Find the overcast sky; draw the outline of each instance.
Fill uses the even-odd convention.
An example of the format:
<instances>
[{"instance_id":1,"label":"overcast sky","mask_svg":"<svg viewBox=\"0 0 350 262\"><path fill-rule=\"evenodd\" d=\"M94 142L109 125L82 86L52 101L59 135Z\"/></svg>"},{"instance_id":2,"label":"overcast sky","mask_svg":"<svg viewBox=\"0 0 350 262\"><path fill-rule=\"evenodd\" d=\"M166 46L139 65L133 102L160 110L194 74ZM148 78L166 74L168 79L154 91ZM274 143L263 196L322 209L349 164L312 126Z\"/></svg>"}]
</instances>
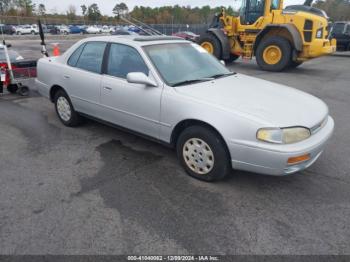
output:
<instances>
[{"instance_id":1,"label":"overcast sky","mask_svg":"<svg viewBox=\"0 0 350 262\"><path fill-rule=\"evenodd\" d=\"M151 6L153 7L157 6L172 5L178 4L182 6L186 6L189 5L193 7L206 5L217 6L221 5L226 6L230 5L236 8L240 6L241 0L216 0L218 1L210 0L149 0L145 1L139 0L120 0L122 1L114 0L90 0L86 1L82 0L33 0L37 4L44 3L48 12L64 12L67 10L68 6L72 4L76 6L79 13L81 13L80 5L84 4L88 6L93 3L97 3L102 13L110 15L112 14L112 10L116 3L121 2L125 2L131 10L135 5ZM304 0L285 0L285 6L293 4L300 4L304 3Z\"/></svg>"}]
</instances>

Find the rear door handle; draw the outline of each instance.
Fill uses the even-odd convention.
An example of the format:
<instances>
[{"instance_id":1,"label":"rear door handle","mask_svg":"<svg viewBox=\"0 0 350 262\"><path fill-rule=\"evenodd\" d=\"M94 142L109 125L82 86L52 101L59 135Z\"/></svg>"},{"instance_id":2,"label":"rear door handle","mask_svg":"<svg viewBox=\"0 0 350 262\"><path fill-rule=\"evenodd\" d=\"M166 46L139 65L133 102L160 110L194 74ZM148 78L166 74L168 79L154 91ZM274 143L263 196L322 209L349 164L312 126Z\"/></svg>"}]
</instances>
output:
<instances>
[{"instance_id":1,"label":"rear door handle","mask_svg":"<svg viewBox=\"0 0 350 262\"><path fill-rule=\"evenodd\" d=\"M66 79L70 79L70 76L66 75L64 75L65 80Z\"/></svg>"},{"instance_id":2,"label":"rear door handle","mask_svg":"<svg viewBox=\"0 0 350 262\"><path fill-rule=\"evenodd\" d=\"M105 90L112 91L112 88L110 87L104 86L106 87L103 87Z\"/></svg>"}]
</instances>

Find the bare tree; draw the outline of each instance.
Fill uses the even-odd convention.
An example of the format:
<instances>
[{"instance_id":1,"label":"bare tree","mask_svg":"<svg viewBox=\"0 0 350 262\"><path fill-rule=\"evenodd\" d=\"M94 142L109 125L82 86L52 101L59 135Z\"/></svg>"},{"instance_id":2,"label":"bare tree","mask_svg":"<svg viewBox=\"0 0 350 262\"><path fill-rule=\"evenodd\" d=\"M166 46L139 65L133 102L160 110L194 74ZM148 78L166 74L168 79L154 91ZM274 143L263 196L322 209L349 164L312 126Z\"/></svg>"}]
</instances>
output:
<instances>
[{"instance_id":1,"label":"bare tree","mask_svg":"<svg viewBox=\"0 0 350 262\"><path fill-rule=\"evenodd\" d=\"M76 7L73 5L69 5L67 12L67 19L71 21L74 21L76 18Z\"/></svg>"},{"instance_id":2,"label":"bare tree","mask_svg":"<svg viewBox=\"0 0 350 262\"><path fill-rule=\"evenodd\" d=\"M44 4L39 4L37 12L38 12L38 15L43 16L44 16L46 12L46 8Z\"/></svg>"}]
</instances>

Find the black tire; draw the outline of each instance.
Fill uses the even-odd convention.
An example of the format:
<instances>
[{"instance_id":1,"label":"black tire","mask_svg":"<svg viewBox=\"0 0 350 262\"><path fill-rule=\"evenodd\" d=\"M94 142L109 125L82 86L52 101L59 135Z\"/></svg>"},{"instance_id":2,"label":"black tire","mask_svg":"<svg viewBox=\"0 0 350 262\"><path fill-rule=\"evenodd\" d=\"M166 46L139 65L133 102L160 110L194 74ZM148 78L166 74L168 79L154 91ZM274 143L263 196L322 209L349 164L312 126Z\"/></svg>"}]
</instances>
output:
<instances>
[{"instance_id":1,"label":"black tire","mask_svg":"<svg viewBox=\"0 0 350 262\"><path fill-rule=\"evenodd\" d=\"M69 97L63 90L58 90L60 91L57 91L54 97L54 99L55 109L58 117L62 123L66 126L70 127L74 127L80 125L82 121L82 117L74 110L73 106ZM69 105L71 113L70 118L66 120L61 117L59 112L57 102L61 97L65 98Z\"/></svg>"},{"instance_id":2,"label":"black tire","mask_svg":"<svg viewBox=\"0 0 350 262\"><path fill-rule=\"evenodd\" d=\"M296 68L301 65L303 64L303 62L293 61L291 61L289 67L292 68Z\"/></svg>"},{"instance_id":3,"label":"black tire","mask_svg":"<svg viewBox=\"0 0 350 262\"><path fill-rule=\"evenodd\" d=\"M266 38L262 40L258 47L256 51L256 59L258 64L260 68L267 71L278 72L282 71L287 68L290 64L292 55L292 48L288 40L280 36L271 36L273 37ZM281 58L276 64L270 64L265 61L264 58L263 53L264 55L264 50L270 46L278 46L282 53Z\"/></svg>"},{"instance_id":4,"label":"black tire","mask_svg":"<svg viewBox=\"0 0 350 262\"><path fill-rule=\"evenodd\" d=\"M8 85L7 88L8 92L12 94L15 94L18 90L18 85L14 84L10 84L12 85Z\"/></svg>"},{"instance_id":5,"label":"black tire","mask_svg":"<svg viewBox=\"0 0 350 262\"><path fill-rule=\"evenodd\" d=\"M232 63L238 59L239 59L240 56L232 54L230 54L230 58L223 60L228 64Z\"/></svg>"},{"instance_id":6,"label":"black tire","mask_svg":"<svg viewBox=\"0 0 350 262\"><path fill-rule=\"evenodd\" d=\"M230 172L232 168L230 162L230 157L225 143L222 139L216 132L209 128L202 126L192 126L185 129L180 135L177 141L176 147L177 151L177 155L179 160L181 164L189 175L197 179L209 182L220 180L227 176ZM208 173L202 174L194 171L186 162L185 158L190 159L183 153L186 151L185 146L188 141L195 138L204 141L209 147L209 148L213 154L213 163L211 168ZM199 158L203 157L202 152L198 151L198 153L196 152L198 158L197 164L204 160Z\"/></svg>"},{"instance_id":7,"label":"black tire","mask_svg":"<svg viewBox=\"0 0 350 262\"><path fill-rule=\"evenodd\" d=\"M215 36L211 33L204 33L206 34L202 35L198 41L198 44L201 45L206 42L207 42L211 43L213 47L213 51L212 53L217 59L221 60L222 56L222 47L220 42L217 38L216 36Z\"/></svg>"},{"instance_id":8,"label":"black tire","mask_svg":"<svg viewBox=\"0 0 350 262\"><path fill-rule=\"evenodd\" d=\"M25 86L20 86L18 92L19 95L22 96L28 96L29 94L29 87Z\"/></svg>"}]
</instances>

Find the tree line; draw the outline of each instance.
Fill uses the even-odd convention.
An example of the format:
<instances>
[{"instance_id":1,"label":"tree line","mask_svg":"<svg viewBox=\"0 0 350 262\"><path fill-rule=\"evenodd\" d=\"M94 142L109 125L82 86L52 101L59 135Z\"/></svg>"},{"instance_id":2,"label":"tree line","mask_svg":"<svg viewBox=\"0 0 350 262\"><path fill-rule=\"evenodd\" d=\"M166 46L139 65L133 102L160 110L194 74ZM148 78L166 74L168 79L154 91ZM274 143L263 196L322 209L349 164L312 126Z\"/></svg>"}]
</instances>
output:
<instances>
[{"instance_id":1,"label":"tree line","mask_svg":"<svg viewBox=\"0 0 350 262\"><path fill-rule=\"evenodd\" d=\"M116 22L120 21L120 16L129 15L146 23L153 24L160 24L181 23L194 24L209 23L214 14L220 12L222 7L210 7L209 5L201 7L179 6L180 5L157 7L154 8L142 6L135 6L131 11L124 2L117 3L111 11L115 14L112 16L103 15L100 10L98 4L94 3L90 5L81 5L79 11L75 5L69 5L65 13L60 13L54 10L47 11L45 4L36 4L31 0L0 0L0 16L7 16L34 17L38 16L55 19L64 19L71 22L75 21L98 22ZM238 13L231 7L226 8L227 13L233 15Z\"/></svg>"},{"instance_id":2,"label":"tree line","mask_svg":"<svg viewBox=\"0 0 350 262\"><path fill-rule=\"evenodd\" d=\"M215 13L220 13L222 6L212 7L208 5L201 7L181 6L177 5L173 6L153 7L135 6L131 11L124 2L118 2L112 9L113 16L103 15L100 10L98 4L94 3L90 5L81 5L79 11L75 5L69 5L64 13L59 13L54 10L47 11L45 4L36 4L31 0L0 0L0 16L43 17L47 19L60 19L72 23L76 21L87 23L116 23L120 22L120 17L128 14L137 19L149 24L206 24L210 23ZM333 21L342 20L350 20L350 0L317 0L313 6L325 10L329 16ZM227 13L231 15L236 15L239 13L231 7L225 7Z\"/></svg>"},{"instance_id":3,"label":"tree line","mask_svg":"<svg viewBox=\"0 0 350 262\"><path fill-rule=\"evenodd\" d=\"M321 9L324 10L331 19L331 21L340 21L344 20L345 21L349 21L350 19L350 0L318 0L313 6Z\"/></svg>"}]
</instances>

